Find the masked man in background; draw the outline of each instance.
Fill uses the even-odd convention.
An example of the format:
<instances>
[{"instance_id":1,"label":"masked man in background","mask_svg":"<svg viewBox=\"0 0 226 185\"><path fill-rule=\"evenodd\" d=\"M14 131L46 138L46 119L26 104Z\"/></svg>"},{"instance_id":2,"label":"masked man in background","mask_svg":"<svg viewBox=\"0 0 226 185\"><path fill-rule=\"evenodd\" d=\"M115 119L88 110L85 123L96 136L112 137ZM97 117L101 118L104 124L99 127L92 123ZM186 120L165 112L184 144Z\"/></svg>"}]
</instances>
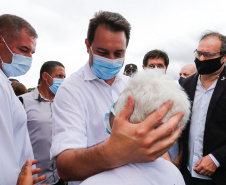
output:
<instances>
[{"instance_id":1,"label":"masked man in background","mask_svg":"<svg viewBox=\"0 0 226 185\"><path fill-rule=\"evenodd\" d=\"M43 169L38 176L46 175L46 180L41 183L43 183L60 185L65 183L59 178L56 168L56 163L54 160L50 160L50 149L52 141L52 104L56 93L59 87L63 81L65 77L65 69L62 63L55 61L46 61L42 66L40 72L40 86L33 91L25 94L19 97L22 102L27 115L27 124L32 146L33 148L34 156L38 161L36 167Z\"/></svg>"},{"instance_id":2,"label":"masked man in background","mask_svg":"<svg viewBox=\"0 0 226 185\"><path fill-rule=\"evenodd\" d=\"M183 80L182 85L189 96L192 103L192 109L191 118L186 129L182 135L183 137L183 174L186 184L187 185L193 185L197 184L202 185L224 185L226 181L226 127L226 68L223 66L226 61L226 40L225 36L216 32L211 32L202 36L197 49L195 51L195 62L198 73L195 74Z\"/></svg>"}]
</instances>

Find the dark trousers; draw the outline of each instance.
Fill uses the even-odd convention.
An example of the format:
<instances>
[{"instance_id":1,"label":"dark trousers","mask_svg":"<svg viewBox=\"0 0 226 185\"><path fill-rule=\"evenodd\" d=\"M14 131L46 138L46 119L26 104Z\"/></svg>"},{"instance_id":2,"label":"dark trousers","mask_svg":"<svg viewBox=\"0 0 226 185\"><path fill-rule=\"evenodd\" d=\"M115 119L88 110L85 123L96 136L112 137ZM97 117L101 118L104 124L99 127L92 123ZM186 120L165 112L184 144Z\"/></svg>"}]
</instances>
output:
<instances>
[{"instance_id":1,"label":"dark trousers","mask_svg":"<svg viewBox=\"0 0 226 185\"><path fill-rule=\"evenodd\" d=\"M66 185L69 184L61 179L54 185Z\"/></svg>"},{"instance_id":2,"label":"dark trousers","mask_svg":"<svg viewBox=\"0 0 226 185\"><path fill-rule=\"evenodd\" d=\"M186 169L183 173L182 176L183 174L184 180L186 185L215 185L213 181L212 180L208 180L196 178L192 177L191 174L187 168Z\"/></svg>"}]
</instances>

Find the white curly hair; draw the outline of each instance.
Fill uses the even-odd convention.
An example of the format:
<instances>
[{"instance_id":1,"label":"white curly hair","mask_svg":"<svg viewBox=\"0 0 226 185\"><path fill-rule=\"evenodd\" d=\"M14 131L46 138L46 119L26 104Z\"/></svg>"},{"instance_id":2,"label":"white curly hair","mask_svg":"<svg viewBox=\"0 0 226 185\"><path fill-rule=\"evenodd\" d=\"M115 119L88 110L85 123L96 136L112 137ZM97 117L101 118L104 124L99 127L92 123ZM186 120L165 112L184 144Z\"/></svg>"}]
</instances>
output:
<instances>
[{"instance_id":1,"label":"white curly hair","mask_svg":"<svg viewBox=\"0 0 226 185\"><path fill-rule=\"evenodd\" d=\"M130 81L130 82L123 92L120 95L117 102L114 106L115 116L119 113L126 103L129 93L133 96L135 103L134 110L130 117L129 121L132 123L137 123L141 122L149 115L154 111L158 109L163 103L169 100L173 100L174 103L173 106L162 120L162 123L166 122L170 117L179 112L184 112L184 115L180 122L179 121L178 128L180 125L184 125L184 129L186 123L189 118L190 112L190 103L187 95L184 91L182 87L171 77L165 74L162 74L153 70L147 69L137 73Z\"/></svg>"}]
</instances>

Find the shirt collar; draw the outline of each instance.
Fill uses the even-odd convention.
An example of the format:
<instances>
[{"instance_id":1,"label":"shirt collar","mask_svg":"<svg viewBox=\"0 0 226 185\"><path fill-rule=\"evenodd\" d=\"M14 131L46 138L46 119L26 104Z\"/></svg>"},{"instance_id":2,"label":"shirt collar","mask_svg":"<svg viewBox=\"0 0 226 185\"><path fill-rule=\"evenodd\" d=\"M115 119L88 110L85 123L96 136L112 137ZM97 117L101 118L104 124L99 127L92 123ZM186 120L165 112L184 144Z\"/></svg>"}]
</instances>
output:
<instances>
[{"instance_id":1,"label":"shirt collar","mask_svg":"<svg viewBox=\"0 0 226 185\"><path fill-rule=\"evenodd\" d=\"M85 64L84 69L84 80L86 80L90 81L95 79L99 79L98 78L93 72L90 66L89 65L89 61Z\"/></svg>"},{"instance_id":2,"label":"shirt collar","mask_svg":"<svg viewBox=\"0 0 226 185\"><path fill-rule=\"evenodd\" d=\"M209 91L215 88L218 80L219 78L219 76L218 76L216 81L210 86L208 90L205 90L205 89L202 84L200 78L202 76L199 75L197 84L202 87L205 91Z\"/></svg>"},{"instance_id":3,"label":"shirt collar","mask_svg":"<svg viewBox=\"0 0 226 185\"><path fill-rule=\"evenodd\" d=\"M40 102L43 102L41 101L46 102L53 102L53 100L46 99L42 97L42 96L39 92L38 88L35 88L34 92L33 90L33 96L34 100L36 100Z\"/></svg>"},{"instance_id":4,"label":"shirt collar","mask_svg":"<svg viewBox=\"0 0 226 185\"><path fill-rule=\"evenodd\" d=\"M8 79L4 72L0 69L0 73L2 74L3 78L5 78L8 84L9 83L11 86L12 81L9 80L9 77Z\"/></svg>"}]
</instances>

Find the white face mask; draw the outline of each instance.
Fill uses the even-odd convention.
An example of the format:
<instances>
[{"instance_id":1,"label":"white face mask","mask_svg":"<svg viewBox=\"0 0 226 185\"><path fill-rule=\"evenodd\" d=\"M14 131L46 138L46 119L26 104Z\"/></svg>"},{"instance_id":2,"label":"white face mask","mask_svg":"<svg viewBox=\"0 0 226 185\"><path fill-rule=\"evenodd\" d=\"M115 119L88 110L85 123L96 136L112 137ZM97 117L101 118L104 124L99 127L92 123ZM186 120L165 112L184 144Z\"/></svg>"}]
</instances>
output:
<instances>
[{"instance_id":1,"label":"white face mask","mask_svg":"<svg viewBox=\"0 0 226 185\"><path fill-rule=\"evenodd\" d=\"M159 73L164 74L166 73L166 69L162 68L149 68L145 67L145 70L153 70Z\"/></svg>"}]
</instances>

